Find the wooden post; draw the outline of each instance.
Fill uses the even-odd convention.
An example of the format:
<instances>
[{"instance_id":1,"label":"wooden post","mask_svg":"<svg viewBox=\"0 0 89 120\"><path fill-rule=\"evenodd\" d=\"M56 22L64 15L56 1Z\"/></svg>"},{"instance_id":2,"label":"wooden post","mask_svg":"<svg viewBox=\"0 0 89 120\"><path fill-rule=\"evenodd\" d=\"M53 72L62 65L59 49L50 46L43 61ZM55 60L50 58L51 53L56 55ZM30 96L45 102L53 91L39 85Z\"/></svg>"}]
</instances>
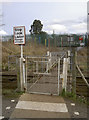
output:
<instances>
[{"instance_id":1,"label":"wooden post","mask_svg":"<svg viewBox=\"0 0 89 120\"><path fill-rule=\"evenodd\" d=\"M71 55L72 59L72 91L75 95L76 93L76 54L75 49L76 48L72 47L72 57Z\"/></svg>"}]
</instances>

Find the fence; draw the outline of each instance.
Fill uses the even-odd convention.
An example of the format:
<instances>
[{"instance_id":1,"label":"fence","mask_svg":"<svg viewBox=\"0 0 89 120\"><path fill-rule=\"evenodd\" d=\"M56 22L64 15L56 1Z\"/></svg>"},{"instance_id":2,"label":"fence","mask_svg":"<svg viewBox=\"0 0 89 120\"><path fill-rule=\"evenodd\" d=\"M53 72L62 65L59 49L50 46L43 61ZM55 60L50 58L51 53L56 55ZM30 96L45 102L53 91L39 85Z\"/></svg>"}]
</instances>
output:
<instances>
[{"instance_id":1,"label":"fence","mask_svg":"<svg viewBox=\"0 0 89 120\"><path fill-rule=\"evenodd\" d=\"M62 89L68 90L70 89L70 85L69 84L70 80L69 80L68 75L68 71L70 71L70 55L69 51L67 56L67 52L49 52L49 50L45 56L24 56L25 60L24 67L22 68L25 74L25 76L23 76L23 83L22 81L18 81L18 86L20 86L20 84L24 85L24 88L27 88L27 92L33 93L48 94L52 94L57 95L62 92ZM11 66L15 65L19 65L17 61L19 61L19 56L9 56L9 70L11 69L10 64L12 64ZM19 71L18 74L21 74L21 71ZM20 80L20 75L19 78ZM68 79L69 81L68 83Z\"/></svg>"}]
</instances>

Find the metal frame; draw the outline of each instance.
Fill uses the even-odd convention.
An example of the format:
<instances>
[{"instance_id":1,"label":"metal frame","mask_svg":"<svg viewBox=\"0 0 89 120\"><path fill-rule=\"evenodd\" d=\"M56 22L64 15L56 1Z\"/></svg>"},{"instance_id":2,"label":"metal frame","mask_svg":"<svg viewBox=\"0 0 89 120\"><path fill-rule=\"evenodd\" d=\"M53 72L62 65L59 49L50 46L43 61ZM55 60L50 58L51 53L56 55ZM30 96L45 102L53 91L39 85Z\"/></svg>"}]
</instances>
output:
<instances>
[{"instance_id":1,"label":"metal frame","mask_svg":"<svg viewBox=\"0 0 89 120\"><path fill-rule=\"evenodd\" d=\"M55 60L54 61L48 69L43 73L38 72L38 69L37 67L36 70L37 72L34 72L32 73L40 76L41 75L48 75L48 76L52 74L50 73L47 72L52 69L57 65L57 94L52 94L55 95L59 95L60 93L60 89L59 91L60 85L60 80L61 76L60 73L61 75L60 68L60 67L63 67L63 65L61 66L60 64L60 60L61 60L66 56L66 52L62 52L64 53L60 55L59 51L58 53L57 51L56 55L57 53L61 56L59 57L61 58L57 57L57 54ZM37 63L42 63L42 62L47 64L48 63L49 65L49 61L50 57L52 59L53 56L49 56L51 55L47 56L41 56L43 57L39 56L35 56L37 57L31 56L27 56L26 59L26 63L28 59L33 59L35 60L32 62ZM48 92L44 93L46 92L42 92L40 91L41 92L37 92L35 91L36 92L30 91L28 91L28 93L44 94L50 95L52 93L46 93ZM39 81L39 77L30 87L29 89L30 89ZM26 69L26 82L27 80L27 70L28 68L27 67L29 66L25 65L27 66ZM38 61L34 59L41 59L42 59L42 61L40 61L38 60ZM45 58L46 60L45 62L44 60ZM55 54L54 52L53 54ZM38 67L38 65L36 66Z\"/></svg>"},{"instance_id":2,"label":"metal frame","mask_svg":"<svg viewBox=\"0 0 89 120\"><path fill-rule=\"evenodd\" d=\"M56 75L57 79L57 94L52 94L55 95L59 95L60 93L60 89L59 91L60 87L60 82L61 78L60 80L63 70L62 66L63 68L63 63L62 65L63 61L63 58L67 56L65 51L64 53L63 51L63 55L62 53L61 55L57 52L60 56L60 59L59 56L56 55L56 59L52 62L50 66L48 66L48 70L47 68L46 71L42 73L40 72L41 71L35 70L39 72L33 72L34 75L38 75L37 81L36 78L34 82L32 83L34 84L30 83L32 84L29 89L33 86L39 81L39 77L41 76L45 76L46 74L46 77L49 76L53 75L49 72L47 72L55 68L56 66L57 68L56 67L57 73L57 77ZM50 56L34 56L36 57L32 56L24 56L26 60L26 65L25 64L26 68L25 70L26 72L26 80L25 78L26 84L25 85L27 89L27 83L28 85L27 81L28 75L28 65L27 64L31 63L30 62L29 60L31 60L32 61L33 59L33 63L43 63L47 65L48 64L49 65L50 61L48 60L53 58L49 55ZM46 94L49 94L50 96L51 93L35 92L37 91L33 92L30 91L30 93ZM17 58L19 58L19 56L15 56ZM27 92L29 93L28 89ZM50 83L51 82L47 83L50 84ZM9 56L12 57L13 57L13 56ZM37 69L39 69L38 67Z\"/></svg>"}]
</instances>

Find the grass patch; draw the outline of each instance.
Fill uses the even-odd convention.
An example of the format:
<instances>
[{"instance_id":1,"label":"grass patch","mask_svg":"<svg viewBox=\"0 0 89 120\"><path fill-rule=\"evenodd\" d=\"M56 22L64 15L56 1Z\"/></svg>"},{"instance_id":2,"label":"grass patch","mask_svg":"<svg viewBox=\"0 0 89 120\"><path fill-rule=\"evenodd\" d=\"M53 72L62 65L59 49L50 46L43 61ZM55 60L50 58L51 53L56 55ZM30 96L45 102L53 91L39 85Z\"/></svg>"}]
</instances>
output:
<instances>
[{"instance_id":1,"label":"grass patch","mask_svg":"<svg viewBox=\"0 0 89 120\"><path fill-rule=\"evenodd\" d=\"M68 99L75 101L75 102L84 103L88 105L89 105L89 102L86 97L82 96L78 96L75 94L71 92L65 92L65 89L63 89L61 94L59 95L61 96Z\"/></svg>"},{"instance_id":2,"label":"grass patch","mask_svg":"<svg viewBox=\"0 0 89 120\"><path fill-rule=\"evenodd\" d=\"M6 96L4 97L13 98L17 98L21 96L19 95L21 95L25 92L16 91L12 89L2 89L2 95Z\"/></svg>"},{"instance_id":3,"label":"grass patch","mask_svg":"<svg viewBox=\"0 0 89 120\"><path fill-rule=\"evenodd\" d=\"M84 103L88 105L89 105L89 101L87 100L88 99L83 96L77 96L77 101L81 102L79 103Z\"/></svg>"},{"instance_id":4,"label":"grass patch","mask_svg":"<svg viewBox=\"0 0 89 120\"><path fill-rule=\"evenodd\" d=\"M75 100L76 99L76 95L74 93L70 92L65 92L65 89L63 89L61 94L60 94L62 97L71 98Z\"/></svg>"}]
</instances>

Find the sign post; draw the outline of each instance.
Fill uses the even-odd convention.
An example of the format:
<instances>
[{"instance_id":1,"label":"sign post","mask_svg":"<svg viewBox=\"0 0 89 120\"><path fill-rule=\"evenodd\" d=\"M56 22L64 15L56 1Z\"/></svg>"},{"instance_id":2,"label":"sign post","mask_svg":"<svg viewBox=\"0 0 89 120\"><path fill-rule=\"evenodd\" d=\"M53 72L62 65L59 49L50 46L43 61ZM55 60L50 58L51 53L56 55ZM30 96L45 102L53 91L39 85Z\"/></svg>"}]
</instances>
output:
<instances>
[{"instance_id":1,"label":"sign post","mask_svg":"<svg viewBox=\"0 0 89 120\"><path fill-rule=\"evenodd\" d=\"M25 83L26 85L25 80L25 59L23 57L23 46L25 43L25 26L16 26L18 27L14 27L14 44L16 45L20 45L21 47L21 52L20 65L20 85L21 91L24 91L25 87Z\"/></svg>"},{"instance_id":2,"label":"sign post","mask_svg":"<svg viewBox=\"0 0 89 120\"><path fill-rule=\"evenodd\" d=\"M23 45L21 45L21 58L23 58Z\"/></svg>"}]
</instances>

